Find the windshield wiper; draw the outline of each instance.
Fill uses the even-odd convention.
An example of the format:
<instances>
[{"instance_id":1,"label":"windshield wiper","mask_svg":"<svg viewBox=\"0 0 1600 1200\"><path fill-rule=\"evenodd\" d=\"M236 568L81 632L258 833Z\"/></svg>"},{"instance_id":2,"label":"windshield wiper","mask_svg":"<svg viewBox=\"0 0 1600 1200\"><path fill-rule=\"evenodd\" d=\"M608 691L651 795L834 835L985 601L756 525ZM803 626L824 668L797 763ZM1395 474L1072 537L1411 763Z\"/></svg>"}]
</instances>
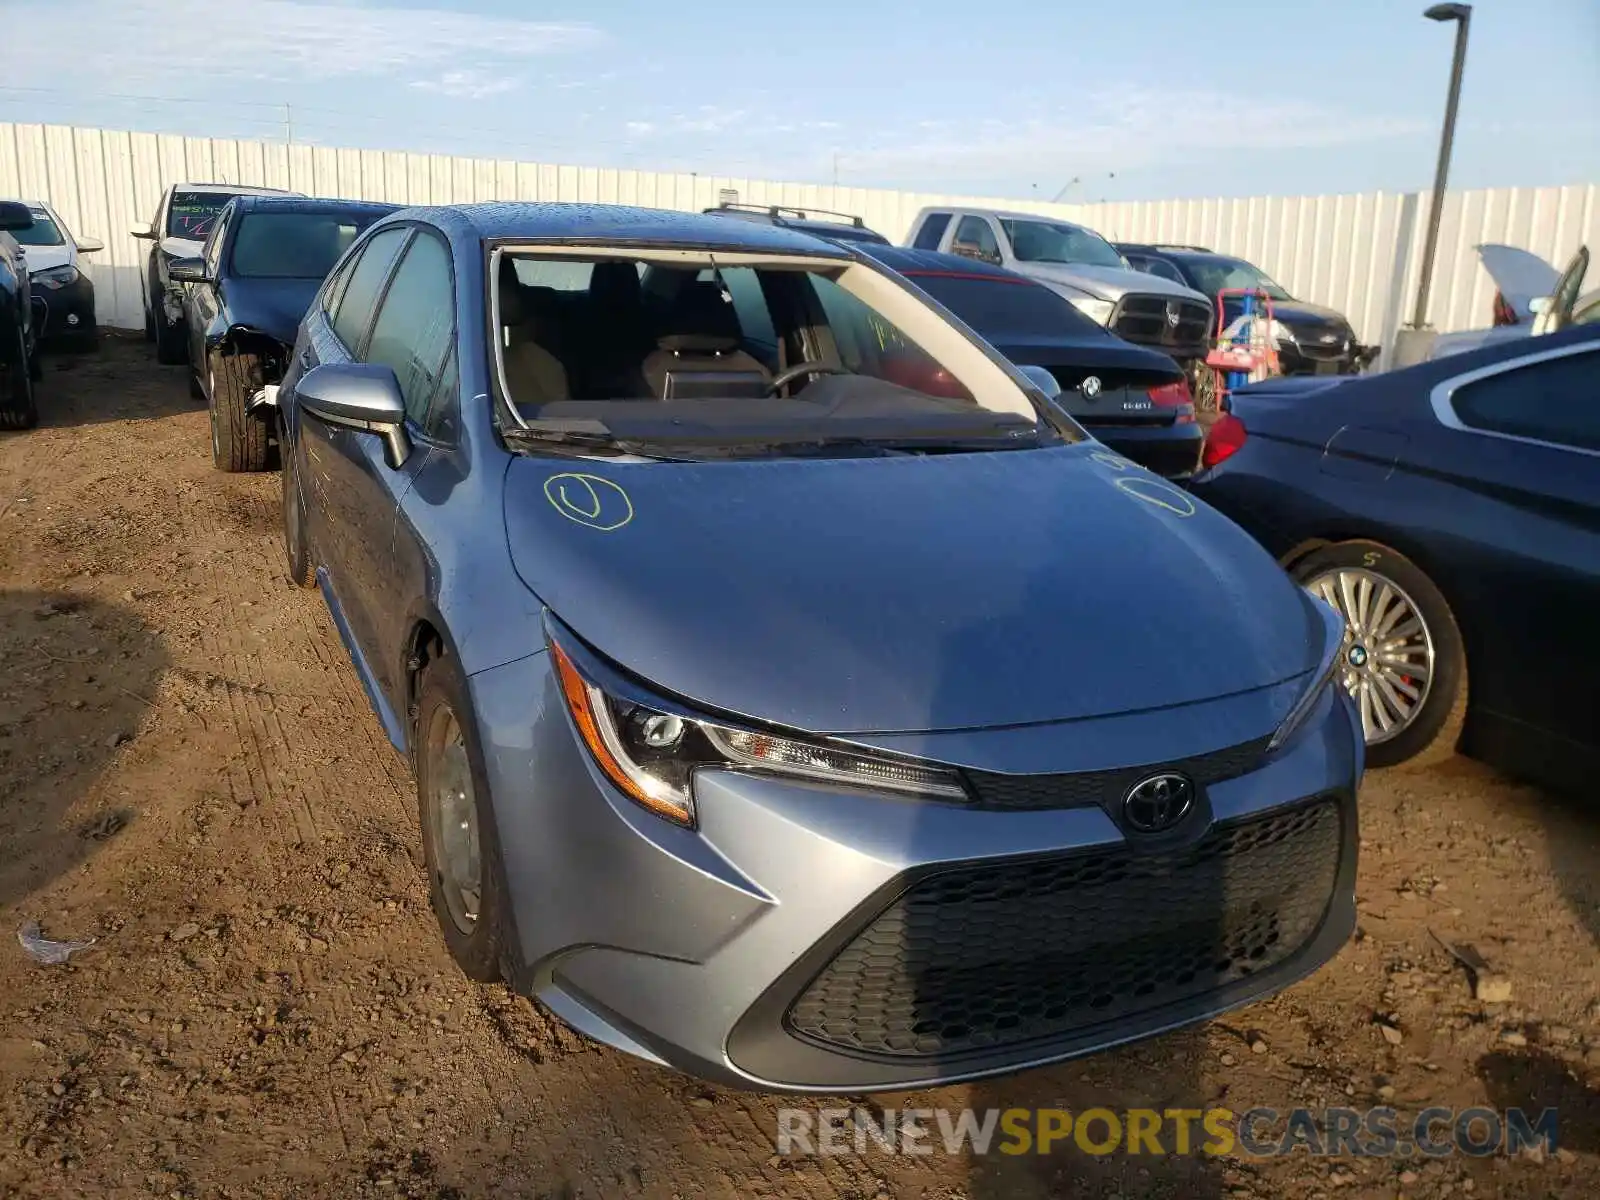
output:
<instances>
[{"instance_id":1,"label":"windshield wiper","mask_svg":"<svg viewBox=\"0 0 1600 1200\"><path fill-rule=\"evenodd\" d=\"M617 437L609 433L587 431L508 426L501 429L502 436L512 443L522 443L558 451L564 450L593 453L597 452L646 457L662 461L687 461L663 455L656 449L643 442Z\"/></svg>"},{"instance_id":2,"label":"windshield wiper","mask_svg":"<svg viewBox=\"0 0 1600 1200\"><path fill-rule=\"evenodd\" d=\"M952 436L898 437L823 436L766 443L763 448L770 453L788 455L818 454L824 456L835 450L858 450L888 455L954 453L1037 448L1048 443L1035 429L991 436L957 437Z\"/></svg>"}]
</instances>

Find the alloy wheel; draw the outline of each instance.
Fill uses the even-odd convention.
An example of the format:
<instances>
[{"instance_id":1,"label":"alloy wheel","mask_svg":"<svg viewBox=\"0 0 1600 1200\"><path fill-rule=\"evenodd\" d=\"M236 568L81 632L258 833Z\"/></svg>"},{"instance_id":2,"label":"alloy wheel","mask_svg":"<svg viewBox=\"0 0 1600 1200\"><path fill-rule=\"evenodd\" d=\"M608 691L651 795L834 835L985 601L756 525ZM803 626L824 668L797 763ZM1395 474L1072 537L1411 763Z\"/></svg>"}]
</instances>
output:
<instances>
[{"instance_id":1,"label":"alloy wheel","mask_svg":"<svg viewBox=\"0 0 1600 1200\"><path fill-rule=\"evenodd\" d=\"M1427 701L1435 669L1435 649L1432 635L1415 601L1393 581L1364 568L1343 567L1322 572L1305 581L1305 588L1337 609L1344 618L1346 630L1343 645L1342 682L1356 703L1367 744L1377 744L1395 737L1411 725Z\"/></svg>"},{"instance_id":2,"label":"alloy wheel","mask_svg":"<svg viewBox=\"0 0 1600 1200\"><path fill-rule=\"evenodd\" d=\"M464 737L456 716L447 705L437 707L430 718L427 740L434 845L440 889L453 924L464 934L471 934L477 926L482 900L482 873L477 808Z\"/></svg>"}]
</instances>

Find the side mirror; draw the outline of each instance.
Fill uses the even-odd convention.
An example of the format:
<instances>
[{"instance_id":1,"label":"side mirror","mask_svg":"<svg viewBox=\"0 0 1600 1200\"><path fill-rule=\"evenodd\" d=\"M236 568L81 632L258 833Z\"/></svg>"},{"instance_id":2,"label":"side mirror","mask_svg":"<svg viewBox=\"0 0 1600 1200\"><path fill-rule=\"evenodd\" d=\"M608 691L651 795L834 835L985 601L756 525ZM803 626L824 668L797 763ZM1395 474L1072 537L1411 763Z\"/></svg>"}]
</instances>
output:
<instances>
[{"instance_id":1,"label":"side mirror","mask_svg":"<svg viewBox=\"0 0 1600 1200\"><path fill-rule=\"evenodd\" d=\"M1552 296L1539 296L1531 299L1528 303L1529 314L1538 315L1544 313L1550 309L1553 300Z\"/></svg>"},{"instance_id":2,"label":"side mirror","mask_svg":"<svg viewBox=\"0 0 1600 1200\"><path fill-rule=\"evenodd\" d=\"M130 226L129 232L134 237L138 239L149 240L154 239L155 234L152 228L148 223L140 222L136 222Z\"/></svg>"},{"instance_id":3,"label":"side mirror","mask_svg":"<svg viewBox=\"0 0 1600 1200\"><path fill-rule=\"evenodd\" d=\"M408 458L411 447L404 426L405 415L404 404L396 376L390 367L373 364L329 364L312 368L293 386L300 405L309 414L328 423L377 434L385 440L387 465L397 470Z\"/></svg>"},{"instance_id":4,"label":"side mirror","mask_svg":"<svg viewBox=\"0 0 1600 1200\"><path fill-rule=\"evenodd\" d=\"M188 257L173 260L168 267L169 278L172 282L193 284L207 282L209 277L204 260L198 257Z\"/></svg>"},{"instance_id":5,"label":"side mirror","mask_svg":"<svg viewBox=\"0 0 1600 1200\"><path fill-rule=\"evenodd\" d=\"M1020 373L1052 402L1058 401L1062 391L1059 381L1048 369L1037 365L1023 365L1018 368Z\"/></svg>"},{"instance_id":6,"label":"side mirror","mask_svg":"<svg viewBox=\"0 0 1600 1200\"><path fill-rule=\"evenodd\" d=\"M0 201L0 232L11 232L29 229L34 225L33 215L26 205L10 201Z\"/></svg>"},{"instance_id":7,"label":"side mirror","mask_svg":"<svg viewBox=\"0 0 1600 1200\"><path fill-rule=\"evenodd\" d=\"M104 249L104 242L94 238L79 238L75 240L77 250L81 253L94 253Z\"/></svg>"}]
</instances>

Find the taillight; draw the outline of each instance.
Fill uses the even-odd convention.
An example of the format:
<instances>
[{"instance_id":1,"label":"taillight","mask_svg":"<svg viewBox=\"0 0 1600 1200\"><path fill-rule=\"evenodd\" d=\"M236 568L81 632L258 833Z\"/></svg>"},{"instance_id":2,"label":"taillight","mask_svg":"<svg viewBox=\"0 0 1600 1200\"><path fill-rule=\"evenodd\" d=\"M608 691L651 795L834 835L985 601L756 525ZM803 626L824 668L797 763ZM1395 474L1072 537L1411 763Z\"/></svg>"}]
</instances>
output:
<instances>
[{"instance_id":1,"label":"taillight","mask_svg":"<svg viewBox=\"0 0 1600 1200\"><path fill-rule=\"evenodd\" d=\"M1193 400L1188 383L1181 378L1173 382L1148 389L1147 395L1156 407L1163 408L1179 407L1192 404Z\"/></svg>"},{"instance_id":2,"label":"taillight","mask_svg":"<svg viewBox=\"0 0 1600 1200\"><path fill-rule=\"evenodd\" d=\"M1232 413L1223 413L1210 428L1202 452L1202 466L1208 469L1220 464L1242 448L1246 440L1247 432L1244 423Z\"/></svg>"}]
</instances>

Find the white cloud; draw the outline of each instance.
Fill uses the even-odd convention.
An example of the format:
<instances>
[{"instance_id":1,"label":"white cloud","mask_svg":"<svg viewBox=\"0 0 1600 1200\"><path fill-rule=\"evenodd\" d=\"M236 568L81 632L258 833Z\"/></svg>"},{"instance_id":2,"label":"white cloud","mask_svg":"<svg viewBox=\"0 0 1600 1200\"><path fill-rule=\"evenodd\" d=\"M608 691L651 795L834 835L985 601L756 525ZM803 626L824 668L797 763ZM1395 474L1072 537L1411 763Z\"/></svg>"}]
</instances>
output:
<instances>
[{"instance_id":1,"label":"white cloud","mask_svg":"<svg viewBox=\"0 0 1600 1200\"><path fill-rule=\"evenodd\" d=\"M479 99L513 90L519 86L520 81L515 77L493 76L483 71L449 71L434 79L417 80L411 83L411 87L458 98Z\"/></svg>"},{"instance_id":2,"label":"white cloud","mask_svg":"<svg viewBox=\"0 0 1600 1200\"><path fill-rule=\"evenodd\" d=\"M267 74L279 79L372 75L412 75L439 82L454 76L474 77L489 67L518 63L531 57L581 50L603 42L603 33L588 23L539 21L449 11L443 8L404 8L353 0L314 3L309 0L20 0L10 0L6 40L12 63L72 64L108 88L136 82L168 86L195 75L237 78ZM65 45L74 49L65 61L59 53Z\"/></svg>"}]
</instances>

